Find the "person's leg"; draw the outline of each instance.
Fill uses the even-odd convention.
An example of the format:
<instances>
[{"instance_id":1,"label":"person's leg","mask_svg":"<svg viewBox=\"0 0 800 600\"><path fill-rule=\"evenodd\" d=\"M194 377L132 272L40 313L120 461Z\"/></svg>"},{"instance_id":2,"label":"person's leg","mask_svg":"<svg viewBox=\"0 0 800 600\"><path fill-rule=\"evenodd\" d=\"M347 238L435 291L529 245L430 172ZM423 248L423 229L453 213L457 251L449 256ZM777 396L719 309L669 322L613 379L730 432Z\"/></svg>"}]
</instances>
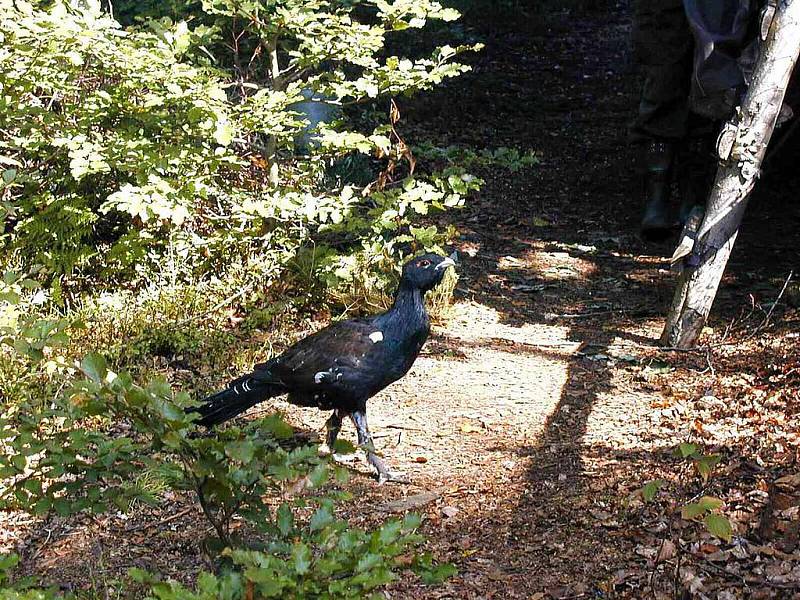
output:
<instances>
[{"instance_id":1,"label":"person's leg","mask_svg":"<svg viewBox=\"0 0 800 600\"><path fill-rule=\"evenodd\" d=\"M687 21L694 40L693 73L690 96L690 110L715 121L725 121L739 103L746 86L744 71L747 67L748 55L742 57L743 52L754 36L754 20L756 2L752 0L683 0Z\"/></svg>"},{"instance_id":2,"label":"person's leg","mask_svg":"<svg viewBox=\"0 0 800 600\"><path fill-rule=\"evenodd\" d=\"M670 190L677 144L686 136L689 113L688 101L691 78L693 39L685 14L682 0L635 0L633 42L635 56L645 75L637 116L631 127L632 142L642 144L644 163L644 210L641 226L642 234L649 239L665 238L669 234L675 220L670 215Z\"/></svg>"},{"instance_id":3,"label":"person's leg","mask_svg":"<svg viewBox=\"0 0 800 600\"><path fill-rule=\"evenodd\" d=\"M684 10L683 0L634 0L634 23L632 39L635 59L643 71L644 79L637 116L632 124L631 133L634 142L647 142L653 140L679 141L686 135L689 110L688 98L690 89L693 48L693 38Z\"/></svg>"},{"instance_id":4,"label":"person's leg","mask_svg":"<svg viewBox=\"0 0 800 600\"><path fill-rule=\"evenodd\" d=\"M711 186L717 161L715 142L721 123L731 117L745 90L746 73L751 72L755 54L755 22L756 1L752 0L683 0L687 21L694 40L694 54L689 102L690 116L687 137L678 152L676 163L676 174L680 198L679 223L684 224L694 206L704 206Z\"/></svg>"},{"instance_id":5,"label":"person's leg","mask_svg":"<svg viewBox=\"0 0 800 600\"><path fill-rule=\"evenodd\" d=\"M678 225L683 226L686 222L693 208L697 206L704 207L714 177L717 163L716 140L720 124L693 112L690 116L687 137L678 147L675 162L675 178L677 183L676 187L679 197Z\"/></svg>"}]
</instances>

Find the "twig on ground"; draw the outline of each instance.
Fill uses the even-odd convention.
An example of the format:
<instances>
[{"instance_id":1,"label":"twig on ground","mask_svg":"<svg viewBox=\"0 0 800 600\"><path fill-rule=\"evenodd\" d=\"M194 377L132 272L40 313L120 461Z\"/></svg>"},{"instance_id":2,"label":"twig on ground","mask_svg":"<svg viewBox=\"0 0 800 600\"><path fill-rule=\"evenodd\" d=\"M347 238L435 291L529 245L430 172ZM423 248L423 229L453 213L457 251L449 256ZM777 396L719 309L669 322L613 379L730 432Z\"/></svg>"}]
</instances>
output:
<instances>
[{"instance_id":1,"label":"twig on ground","mask_svg":"<svg viewBox=\"0 0 800 600\"><path fill-rule=\"evenodd\" d=\"M791 270L784 283L778 295L768 311L765 317L759 325L755 327L752 331L738 342L730 342L730 344L739 343L748 341L768 326L775 309L780 302L793 276L793 270Z\"/></svg>"},{"instance_id":2,"label":"twig on ground","mask_svg":"<svg viewBox=\"0 0 800 600\"><path fill-rule=\"evenodd\" d=\"M653 567L650 574L649 582L649 586L654 600L657 600L657 597L655 589L655 577L659 567L658 557L661 556L662 551L666 542L666 538L662 539L657 552L655 560L653 562Z\"/></svg>"},{"instance_id":3,"label":"twig on ground","mask_svg":"<svg viewBox=\"0 0 800 600\"><path fill-rule=\"evenodd\" d=\"M618 309L617 310L613 310L591 311L583 313L566 313L562 314L552 313L547 313L544 317L551 319L555 319L559 318L564 319L574 319L611 314L623 311Z\"/></svg>"},{"instance_id":4,"label":"twig on ground","mask_svg":"<svg viewBox=\"0 0 800 600\"><path fill-rule=\"evenodd\" d=\"M47 546L52 536L53 528L49 528L45 530L47 531L47 536L43 543L41 543L30 559L31 561L35 561Z\"/></svg>"},{"instance_id":5,"label":"twig on ground","mask_svg":"<svg viewBox=\"0 0 800 600\"><path fill-rule=\"evenodd\" d=\"M762 328L768 326L771 317L776 307L780 302L793 276L793 270L790 270L789 274L786 279L784 283L780 292L770 308L764 320L760 326Z\"/></svg>"},{"instance_id":6,"label":"twig on ground","mask_svg":"<svg viewBox=\"0 0 800 600\"><path fill-rule=\"evenodd\" d=\"M712 360L712 356L713 354L711 346L706 346L705 350L706 350L705 356L708 367L708 371L710 371L712 377L716 378L716 372Z\"/></svg>"}]
</instances>

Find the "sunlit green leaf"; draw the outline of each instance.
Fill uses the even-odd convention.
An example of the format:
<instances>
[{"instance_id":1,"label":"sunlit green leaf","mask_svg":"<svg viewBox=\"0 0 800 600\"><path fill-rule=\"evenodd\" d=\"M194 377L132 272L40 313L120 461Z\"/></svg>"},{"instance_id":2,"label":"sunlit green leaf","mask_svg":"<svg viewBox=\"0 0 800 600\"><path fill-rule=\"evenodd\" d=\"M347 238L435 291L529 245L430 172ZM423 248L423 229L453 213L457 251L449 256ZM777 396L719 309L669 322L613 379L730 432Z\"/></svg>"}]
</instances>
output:
<instances>
[{"instance_id":1,"label":"sunlit green leaf","mask_svg":"<svg viewBox=\"0 0 800 600\"><path fill-rule=\"evenodd\" d=\"M648 502L652 501L656 494L663 484L663 480L655 480L647 483L641 490L644 501Z\"/></svg>"},{"instance_id":2,"label":"sunlit green leaf","mask_svg":"<svg viewBox=\"0 0 800 600\"><path fill-rule=\"evenodd\" d=\"M710 533L728 542L731 542L733 530L730 521L722 515L712 513L705 516L703 522Z\"/></svg>"},{"instance_id":3,"label":"sunlit green leaf","mask_svg":"<svg viewBox=\"0 0 800 600\"><path fill-rule=\"evenodd\" d=\"M81 363L81 369L86 376L96 383L101 383L106 377L108 372L106 360L103 356L97 353L90 353L84 357Z\"/></svg>"}]
</instances>

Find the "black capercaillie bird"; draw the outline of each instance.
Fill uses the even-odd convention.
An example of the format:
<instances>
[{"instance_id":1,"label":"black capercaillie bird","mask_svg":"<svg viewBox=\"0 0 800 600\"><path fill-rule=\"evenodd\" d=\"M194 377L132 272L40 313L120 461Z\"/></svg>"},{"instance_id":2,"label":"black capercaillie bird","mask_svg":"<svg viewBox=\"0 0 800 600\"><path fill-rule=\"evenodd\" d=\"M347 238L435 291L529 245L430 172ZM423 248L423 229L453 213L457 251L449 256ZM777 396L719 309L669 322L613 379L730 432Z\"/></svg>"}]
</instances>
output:
<instances>
[{"instance_id":1,"label":"black capercaillie bird","mask_svg":"<svg viewBox=\"0 0 800 600\"><path fill-rule=\"evenodd\" d=\"M258 403L279 395L288 394L288 400L296 405L334 411L327 422L327 443L332 452L344 417L349 416L356 428L359 446L365 449L368 461L376 470L380 483L393 478L383 462L375 453L366 417L366 400L406 374L413 364L430 332L430 324L423 300L424 295L442 281L447 267L455 264L454 257L425 254L408 261L404 266L393 306L385 313L365 318L358 318L335 323L301 340L273 359L255 366L253 372L231 381L226 389L205 399L202 405L193 409L200 413L199 423L206 426L216 425L232 418Z\"/></svg>"}]
</instances>

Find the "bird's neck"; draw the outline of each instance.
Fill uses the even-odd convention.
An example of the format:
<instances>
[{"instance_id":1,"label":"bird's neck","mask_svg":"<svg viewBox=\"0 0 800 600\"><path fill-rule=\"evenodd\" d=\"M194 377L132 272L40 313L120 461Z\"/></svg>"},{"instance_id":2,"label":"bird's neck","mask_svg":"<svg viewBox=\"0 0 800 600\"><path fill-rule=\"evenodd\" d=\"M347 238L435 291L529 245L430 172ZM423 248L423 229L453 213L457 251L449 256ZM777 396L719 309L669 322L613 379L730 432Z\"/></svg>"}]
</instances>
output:
<instances>
[{"instance_id":1,"label":"bird's neck","mask_svg":"<svg viewBox=\"0 0 800 600\"><path fill-rule=\"evenodd\" d=\"M408 333L412 334L429 327L429 322L427 313L425 308L422 291L418 288L401 282L400 286L397 292L393 306L386 314L388 322L392 323L404 330L403 333Z\"/></svg>"}]
</instances>

